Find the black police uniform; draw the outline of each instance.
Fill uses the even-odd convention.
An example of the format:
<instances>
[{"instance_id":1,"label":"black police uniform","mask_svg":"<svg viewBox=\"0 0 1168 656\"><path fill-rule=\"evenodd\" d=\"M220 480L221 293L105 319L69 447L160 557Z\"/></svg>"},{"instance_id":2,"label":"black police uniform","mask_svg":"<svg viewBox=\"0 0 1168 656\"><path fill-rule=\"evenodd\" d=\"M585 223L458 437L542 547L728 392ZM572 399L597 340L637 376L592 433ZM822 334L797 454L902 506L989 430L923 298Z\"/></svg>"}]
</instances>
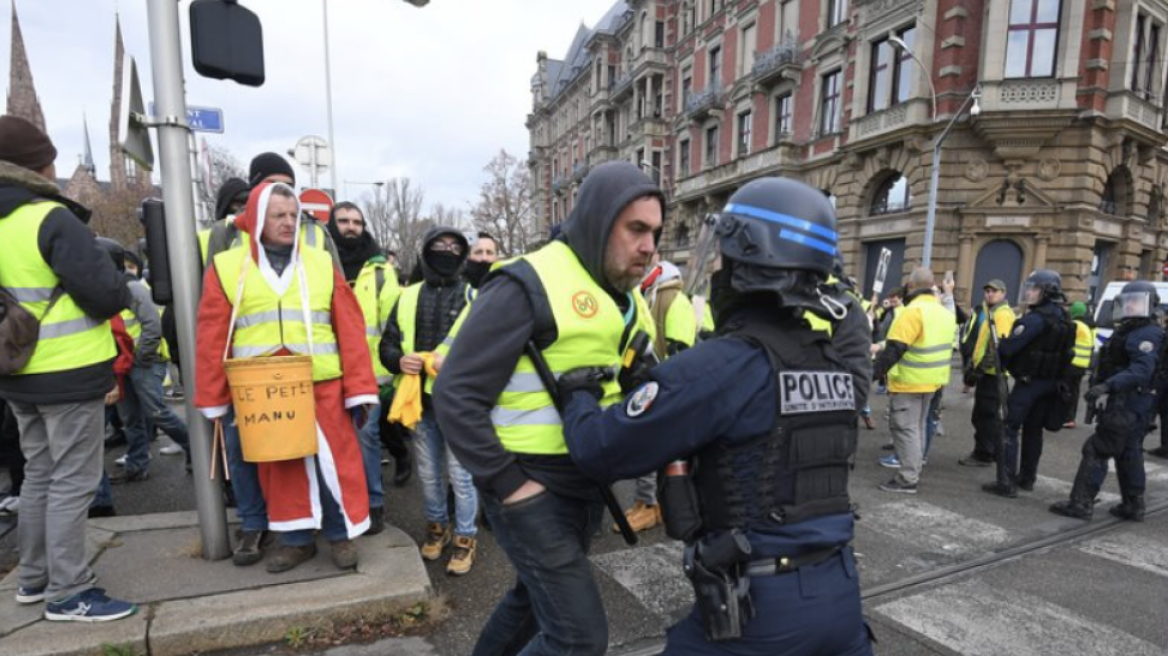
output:
<instances>
[{"instance_id":1,"label":"black police uniform","mask_svg":"<svg viewBox=\"0 0 1168 656\"><path fill-rule=\"evenodd\" d=\"M1043 448L1043 431L1061 429L1064 404L1060 401L1059 386L1073 357L1074 327L1063 308L1045 298L1017 321L1009 337L1001 341L999 349L1006 368L1016 381L1007 399L1007 413L1002 442L996 454L997 475L996 482L982 486L985 491L1009 497L1016 496L1016 488L1033 489ZM1019 463L1019 435L1021 431L1021 458Z\"/></svg>"},{"instance_id":2,"label":"black police uniform","mask_svg":"<svg viewBox=\"0 0 1168 656\"><path fill-rule=\"evenodd\" d=\"M1085 519L1091 518L1095 499L1107 475L1109 459L1114 459L1123 502L1110 510L1113 514L1126 519L1142 520L1144 509L1145 474L1142 447L1146 430L1157 405L1153 384L1164 335L1163 330L1151 319L1130 319L1122 322L1102 349L1093 386L1106 386L1106 404L1099 414L1094 432L1083 445L1082 456L1069 501L1054 504L1050 509L1054 513ZM1088 402L1095 402L1089 395Z\"/></svg>"},{"instance_id":3,"label":"black police uniform","mask_svg":"<svg viewBox=\"0 0 1168 656\"><path fill-rule=\"evenodd\" d=\"M706 547L735 528L750 542L749 595L756 619L746 622L734 654L841 655L872 654L861 612L857 573L852 551L853 519L847 496L848 459L856 447L856 410L851 376L825 333L810 330L791 314L779 319L777 309L755 309L733 317L717 338L697 345L652 370L652 380L634 392L625 403L602 410L592 395L577 391L567 403L564 434L574 462L593 479L611 481L631 478L656 470L677 459L694 455L692 464L703 526L695 543ZM706 641L701 610L696 605L692 612L669 631L666 654L722 653L719 643ZM668 515L669 496L661 496Z\"/></svg>"}]
</instances>

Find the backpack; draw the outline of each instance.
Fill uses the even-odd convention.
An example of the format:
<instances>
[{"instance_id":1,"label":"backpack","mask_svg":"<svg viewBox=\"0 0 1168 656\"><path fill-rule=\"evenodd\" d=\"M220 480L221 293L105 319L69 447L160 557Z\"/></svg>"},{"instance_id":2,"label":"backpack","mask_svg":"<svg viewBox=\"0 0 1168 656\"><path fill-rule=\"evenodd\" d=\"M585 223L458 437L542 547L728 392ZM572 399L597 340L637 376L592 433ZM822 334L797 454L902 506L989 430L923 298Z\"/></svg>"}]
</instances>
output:
<instances>
[{"instance_id":1,"label":"backpack","mask_svg":"<svg viewBox=\"0 0 1168 656\"><path fill-rule=\"evenodd\" d=\"M63 289L57 287L53 292L43 316L39 319L23 307L6 288L0 287L0 376L10 376L23 369L34 353L39 334L40 322L51 310L63 293Z\"/></svg>"}]
</instances>

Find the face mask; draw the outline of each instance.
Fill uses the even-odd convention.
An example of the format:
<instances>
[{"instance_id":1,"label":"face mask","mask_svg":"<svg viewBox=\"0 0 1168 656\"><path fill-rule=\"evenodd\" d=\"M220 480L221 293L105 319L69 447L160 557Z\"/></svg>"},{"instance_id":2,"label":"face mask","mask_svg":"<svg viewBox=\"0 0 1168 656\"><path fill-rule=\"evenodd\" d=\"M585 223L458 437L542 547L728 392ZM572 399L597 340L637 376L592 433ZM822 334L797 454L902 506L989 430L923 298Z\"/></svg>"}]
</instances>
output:
<instances>
[{"instance_id":1,"label":"face mask","mask_svg":"<svg viewBox=\"0 0 1168 656\"><path fill-rule=\"evenodd\" d=\"M736 295L731 286L731 268L728 261L723 261L723 267L711 275L710 294L710 301L711 309L717 321L722 312Z\"/></svg>"},{"instance_id":2,"label":"face mask","mask_svg":"<svg viewBox=\"0 0 1168 656\"><path fill-rule=\"evenodd\" d=\"M467 261L464 274L473 287L479 287L491 268L491 263L478 261Z\"/></svg>"},{"instance_id":3,"label":"face mask","mask_svg":"<svg viewBox=\"0 0 1168 656\"><path fill-rule=\"evenodd\" d=\"M426 254L426 262L433 270L443 277L447 277L453 275L458 269L461 257L450 252L442 251L428 251Z\"/></svg>"}]
</instances>

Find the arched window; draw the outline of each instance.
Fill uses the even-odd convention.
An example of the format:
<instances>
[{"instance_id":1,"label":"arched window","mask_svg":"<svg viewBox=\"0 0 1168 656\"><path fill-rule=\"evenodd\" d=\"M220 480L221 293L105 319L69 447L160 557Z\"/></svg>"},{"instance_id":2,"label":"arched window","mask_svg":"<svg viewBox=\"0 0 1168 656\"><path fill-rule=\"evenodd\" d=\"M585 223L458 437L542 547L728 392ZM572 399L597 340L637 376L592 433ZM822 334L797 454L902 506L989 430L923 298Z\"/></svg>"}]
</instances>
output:
<instances>
[{"instance_id":1,"label":"arched window","mask_svg":"<svg viewBox=\"0 0 1168 656\"><path fill-rule=\"evenodd\" d=\"M1126 193L1126 181L1119 170L1111 172L1105 185L1098 208L1099 212L1110 215L1121 216L1126 215L1125 199Z\"/></svg>"},{"instance_id":2,"label":"arched window","mask_svg":"<svg viewBox=\"0 0 1168 656\"><path fill-rule=\"evenodd\" d=\"M906 177L899 173L887 176L877 188L873 196L869 214L874 216L902 212L911 209L912 200L910 186Z\"/></svg>"}]
</instances>

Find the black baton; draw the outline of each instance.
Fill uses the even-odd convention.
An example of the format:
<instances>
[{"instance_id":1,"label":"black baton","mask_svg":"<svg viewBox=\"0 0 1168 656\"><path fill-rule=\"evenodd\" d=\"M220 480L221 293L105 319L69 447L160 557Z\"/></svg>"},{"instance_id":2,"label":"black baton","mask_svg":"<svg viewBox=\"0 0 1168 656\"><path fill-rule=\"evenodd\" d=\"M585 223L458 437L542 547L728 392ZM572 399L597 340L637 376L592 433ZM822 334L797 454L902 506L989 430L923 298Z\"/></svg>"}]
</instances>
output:
<instances>
[{"instance_id":1,"label":"black baton","mask_svg":"<svg viewBox=\"0 0 1168 656\"><path fill-rule=\"evenodd\" d=\"M557 389L557 382L544 357L534 341L528 341L525 347L525 353L532 361L537 374L552 399L553 403L563 420L564 410ZM631 546L636 545L638 541L637 535L632 529L626 517L610 487L598 481L596 484L604 503L612 515L617 526L626 543Z\"/></svg>"}]
</instances>

